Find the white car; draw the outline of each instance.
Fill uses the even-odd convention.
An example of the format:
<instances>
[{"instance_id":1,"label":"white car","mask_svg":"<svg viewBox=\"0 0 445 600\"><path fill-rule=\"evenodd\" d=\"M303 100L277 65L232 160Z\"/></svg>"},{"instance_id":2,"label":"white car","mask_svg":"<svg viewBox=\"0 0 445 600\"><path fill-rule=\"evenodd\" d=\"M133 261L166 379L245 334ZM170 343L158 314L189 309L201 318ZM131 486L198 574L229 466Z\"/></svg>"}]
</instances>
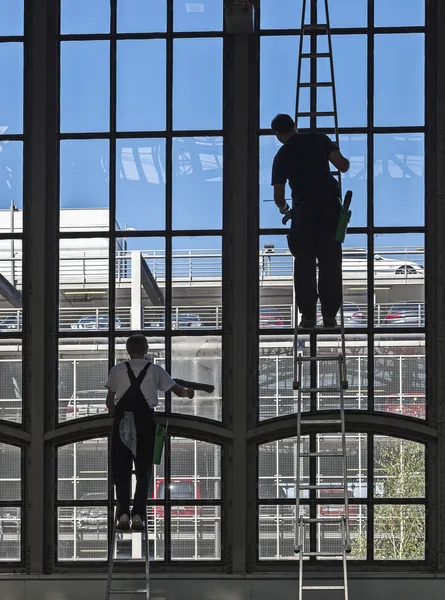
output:
<instances>
[{"instance_id":1,"label":"white car","mask_svg":"<svg viewBox=\"0 0 445 600\"><path fill-rule=\"evenodd\" d=\"M424 273L424 267L418 263L412 262L401 256L399 257L396 256L388 258L378 254L374 254L374 274L381 275L389 274L394 275L419 275ZM362 272L367 270L367 261L368 253L364 250L359 250L343 248L343 268L344 272Z\"/></svg>"}]
</instances>

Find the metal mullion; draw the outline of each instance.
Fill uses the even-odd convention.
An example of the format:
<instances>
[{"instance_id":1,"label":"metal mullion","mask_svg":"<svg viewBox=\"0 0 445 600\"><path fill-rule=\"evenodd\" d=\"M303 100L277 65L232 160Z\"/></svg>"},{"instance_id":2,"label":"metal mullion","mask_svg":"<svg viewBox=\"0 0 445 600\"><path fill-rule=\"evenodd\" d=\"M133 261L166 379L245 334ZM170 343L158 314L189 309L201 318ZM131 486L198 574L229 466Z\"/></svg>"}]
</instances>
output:
<instances>
[{"instance_id":1,"label":"metal mullion","mask_svg":"<svg viewBox=\"0 0 445 600\"><path fill-rule=\"evenodd\" d=\"M110 102L109 106L110 114L109 158L109 223L108 240L109 246L108 250L109 262L108 303L109 318L108 321L108 336L109 351L108 360L110 369L114 364L115 354L115 339L116 289L115 285L116 275L116 237L115 233L116 211L116 120L117 76L117 44L116 40L117 18L117 0L110 0L110 7Z\"/></svg>"},{"instance_id":2,"label":"metal mullion","mask_svg":"<svg viewBox=\"0 0 445 600\"><path fill-rule=\"evenodd\" d=\"M223 137L223 129L189 130L178 130L174 131L170 129L170 131L160 130L154 130L148 131L144 130L134 131L123 131L115 132L115 139L126 139L130 138L134 139L184 137L196 138L199 137ZM97 132L63 132L59 133L59 138L65 140L71 140L110 139L110 132L102 131ZM10 136L6 135L0 136L0 140L2 139L14 141L14 139L23 140L22 134L15 136Z\"/></svg>"},{"instance_id":3,"label":"metal mullion","mask_svg":"<svg viewBox=\"0 0 445 600\"><path fill-rule=\"evenodd\" d=\"M426 25L420 26L396 26L376 27L374 31L378 34L396 34L419 33L426 33ZM261 37L273 37L298 36L302 33L300 28L288 28L284 29L261 29L260 32ZM367 35L369 28L369 19L368 21L368 27L342 28L331 28L332 35L359 35L357 34ZM327 34L323 31L316 31L316 36L323 36Z\"/></svg>"},{"instance_id":4,"label":"metal mullion","mask_svg":"<svg viewBox=\"0 0 445 600\"><path fill-rule=\"evenodd\" d=\"M84 34L61 34L59 39L64 42L67 41L105 41L110 39L110 37L115 37L116 40L139 40L162 39L167 39L171 37L178 38L219 38L225 35L223 31L189 31L179 32L146 32L110 33ZM0 43L3 41L10 41L9 39L3 40L0 36Z\"/></svg>"},{"instance_id":5,"label":"metal mullion","mask_svg":"<svg viewBox=\"0 0 445 600\"><path fill-rule=\"evenodd\" d=\"M426 506L428 502L426 498L373 498L373 505L424 505Z\"/></svg>"},{"instance_id":6,"label":"metal mullion","mask_svg":"<svg viewBox=\"0 0 445 600\"><path fill-rule=\"evenodd\" d=\"M23 35L15 35L11 36L0 36L0 44L3 43L24 43L25 41L25 36Z\"/></svg>"},{"instance_id":7,"label":"metal mullion","mask_svg":"<svg viewBox=\"0 0 445 600\"><path fill-rule=\"evenodd\" d=\"M0 141L20 141L24 142L26 136L23 132L23 134L1 134L0 137Z\"/></svg>"},{"instance_id":8,"label":"metal mullion","mask_svg":"<svg viewBox=\"0 0 445 600\"><path fill-rule=\"evenodd\" d=\"M367 514L367 552L366 561L374 561L374 479L374 434L368 432L367 437ZM370 8L373 9L373 2L370 2Z\"/></svg>"},{"instance_id":9,"label":"metal mullion","mask_svg":"<svg viewBox=\"0 0 445 600\"><path fill-rule=\"evenodd\" d=\"M385 134L420 133L425 133L427 129L425 125L419 126L376 126L372 128L368 126L346 127L338 127L339 135L369 134L371 131L380 134ZM261 128L258 133L262 136L266 136L273 137L273 134L269 128ZM323 132L330 133L335 133L335 128L331 127L323 127ZM310 128L301 128L297 128L302 131L310 131Z\"/></svg>"}]
</instances>

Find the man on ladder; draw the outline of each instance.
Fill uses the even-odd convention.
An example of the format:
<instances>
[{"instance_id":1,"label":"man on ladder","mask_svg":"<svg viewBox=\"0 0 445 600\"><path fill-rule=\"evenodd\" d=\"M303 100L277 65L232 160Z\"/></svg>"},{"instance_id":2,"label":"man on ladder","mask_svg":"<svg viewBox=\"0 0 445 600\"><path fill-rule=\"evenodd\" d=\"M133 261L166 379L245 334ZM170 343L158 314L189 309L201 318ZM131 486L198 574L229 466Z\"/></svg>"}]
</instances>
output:
<instances>
[{"instance_id":1,"label":"man on ladder","mask_svg":"<svg viewBox=\"0 0 445 600\"><path fill-rule=\"evenodd\" d=\"M283 145L275 156L272 171L272 184L274 188L274 200L282 215L290 210L285 198L285 186L288 181L292 192L292 219L288 242L290 251L294 257L294 279L296 306L303 316L299 326L303 328L314 328L316 324L316 307L318 296L320 299L324 327L334 328L337 326L336 317L342 303L342 258L341 243L334 241L340 207L340 189L337 181L331 173L329 163L333 164L339 172L346 173L349 169L350 163L341 153L339 148L327 135L318 132L298 133L294 121L289 115L279 114L273 120L271 126L274 133ZM316 276L316 260L319 270L318 292Z\"/></svg>"}]
</instances>

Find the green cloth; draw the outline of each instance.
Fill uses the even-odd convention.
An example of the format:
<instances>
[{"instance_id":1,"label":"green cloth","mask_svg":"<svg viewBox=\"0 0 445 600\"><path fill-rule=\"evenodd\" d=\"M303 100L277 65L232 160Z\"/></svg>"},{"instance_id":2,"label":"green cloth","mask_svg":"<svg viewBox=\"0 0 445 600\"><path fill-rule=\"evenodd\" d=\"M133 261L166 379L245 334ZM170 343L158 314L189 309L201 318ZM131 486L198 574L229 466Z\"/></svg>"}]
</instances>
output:
<instances>
[{"instance_id":1,"label":"green cloth","mask_svg":"<svg viewBox=\"0 0 445 600\"><path fill-rule=\"evenodd\" d=\"M153 457L153 464L158 465L161 463L162 456L166 434L166 428L158 424L156 427L154 448Z\"/></svg>"},{"instance_id":2,"label":"green cloth","mask_svg":"<svg viewBox=\"0 0 445 600\"><path fill-rule=\"evenodd\" d=\"M347 229L352 213L350 210L345 210L342 205L340 207L339 214L337 223L337 227L335 237L335 241L338 242L343 243L345 239Z\"/></svg>"}]
</instances>

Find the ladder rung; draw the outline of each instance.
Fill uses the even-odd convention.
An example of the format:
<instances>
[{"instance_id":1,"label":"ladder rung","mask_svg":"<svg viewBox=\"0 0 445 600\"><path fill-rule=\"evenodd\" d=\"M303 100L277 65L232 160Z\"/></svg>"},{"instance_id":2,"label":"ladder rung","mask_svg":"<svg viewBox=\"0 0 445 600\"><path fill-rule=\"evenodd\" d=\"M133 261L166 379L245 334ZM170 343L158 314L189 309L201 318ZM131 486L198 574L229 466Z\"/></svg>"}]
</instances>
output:
<instances>
[{"instance_id":1,"label":"ladder rung","mask_svg":"<svg viewBox=\"0 0 445 600\"><path fill-rule=\"evenodd\" d=\"M334 117L336 113L334 112L302 112L297 114L298 117Z\"/></svg>"},{"instance_id":2,"label":"ladder rung","mask_svg":"<svg viewBox=\"0 0 445 600\"><path fill-rule=\"evenodd\" d=\"M330 58L331 55L328 53L302 53L301 57L304 58Z\"/></svg>"},{"instance_id":3,"label":"ladder rung","mask_svg":"<svg viewBox=\"0 0 445 600\"><path fill-rule=\"evenodd\" d=\"M317 357L298 356L296 360L303 362L314 362L318 361L322 362L327 361L335 361L340 362L338 361L342 360L342 356L335 356L321 357L323 356Z\"/></svg>"},{"instance_id":4,"label":"ladder rung","mask_svg":"<svg viewBox=\"0 0 445 600\"><path fill-rule=\"evenodd\" d=\"M306 485L304 484L299 486L301 491L302 490L322 490L326 491L337 490L345 490L344 486L330 486L326 484L313 484L315 485L310 484Z\"/></svg>"},{"instance_id":5,"label":"ladder rung","mask_svg":"<svg viewBox=\"0 0 445 600\"><path fill-rule=\"evenodd\" d=\"M304 590L343 590L346 588L343 586L302 586L303 591Z\"/></svg>"},{"instance_id":6,"label":"ladder rung","mask_svg":"<svg viewBox=\"0 0 445 600\"><path fill-rule=\"evenodd\" d=\"M339 557L343 556L343 552L304 552L303 551L302 556L308 556L327 557Z\"/></svg>"},{"instance_id":7,"label":"ladder rung","mask_svg":"<svg viewBox=\"0 0 445 600\"><path fill-rule=\"evenodd\" d=\"M309 452L307 453L300 453L300 457L344 457L343 453L339 453L319 452ZM310 422L309 420L306 422Z\"/></svg>"},{"instance_id":8,"label":"ladder rung","mask_svg":"<svg viewBox=\"0 0 445 600\"><path fill-rule=\"evenodd\" d=\"M131 590L127 589L114 589L110 590L110 595L113 594L113 595L117 594L121 595L138 594L144 594L148 591L144 588L145 589L135 589Z\"/></svg>"},{"instance_id":9,"label":"ladder rung","mask_svg":"<svg viewBox=\"0 0 445 600\"><path fill-rule=\"evenodd\" d=\"M340 393L341 389L339 388L319 387L321 388L313 387L315 388L309 387L310 388L303 387L305 388L301 388L301 392L314 393L312 392L327 393L331 392L336 393Z\"/></svg>"},{"instance_id":10,"label":"ladder rung","mask_svg":"<svg viewBox=\"0 0 445 600\"><path fill-rule=\"evenodd\" d=\"M304 31L305 30L328 30L328 25L326 24L304 24L303 27L303 33Z\"/></svg>"},{"instance_id":11,"label":"ladder rung","mask_svg":"<svg viewBox=\"0 0 445 600\"><path fill-rule=\"evenodd\" d=\"M307 88L326 87L332 87L334 83L330 82L304 82L302 83L300 82L299 86L303 88Z\"/></svg>"},{"instance_id":12,"label":"ladder rung","mask_svg":"<svg viewBox=\"0 0 445 600\"><path fill-rule=\"evenodd\" d=\"M340 420L333 419L319 420L304 419L300 421L302 425L313 424L321 425L334 424L340 424L343 422Z\"/></svg>"},{"instance_id":13,"label":"ladder rung","mask_svg":"<svg viewBox=\"0 0 445 600\"><path fill-rule=\"evenodd\" d=\"M344 519L340 517L330 517L322 518L324 517L321 517L317 518L303 518L303 523L341 523ZM314 555L316 554L315 552Z\"/></svg>"}]
</instances>

